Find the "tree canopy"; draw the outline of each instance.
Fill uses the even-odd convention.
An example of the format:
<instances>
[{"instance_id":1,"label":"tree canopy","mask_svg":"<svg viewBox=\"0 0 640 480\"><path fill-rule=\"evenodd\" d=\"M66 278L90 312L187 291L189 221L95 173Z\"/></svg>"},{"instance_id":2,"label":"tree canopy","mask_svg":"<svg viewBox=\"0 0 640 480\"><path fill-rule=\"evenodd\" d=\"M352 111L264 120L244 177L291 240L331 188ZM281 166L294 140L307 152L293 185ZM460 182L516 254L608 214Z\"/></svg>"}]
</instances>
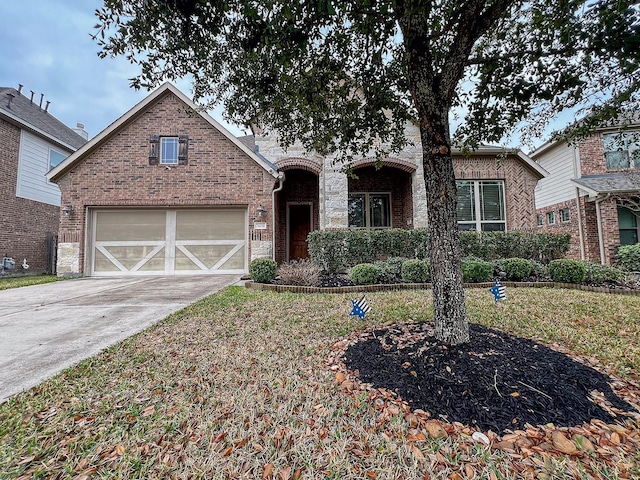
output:
<instances>
[{"instance_id":1,"label":"tree canopy","mask_svg":"<svg viewBox=\"0 0 640 480\"><path fill-rule=\"evenodd\" d=\"M134 87L152 87L163 81L192 75L195 98L223 104L229 120L239 124L255 124L275 132L285 147L298 140L309 150L347 160L357 157L384 156L405 146L407 121L419 126L427 201L436 337L453 345L469 341L460 262L461 251L456 220L457 193L451 153L450 114L454 108L464 112L463 122L457 133L461 144L472 148L482 142L497 142L527 118L526 134L535 135L556 114L566 108L584 108L583 129L637 108L640 76L640 20L638 3L625 0L357 0L346 2L329 0L107 0L98 12L97 36L103 56L122 54L141 67L140 75L131 80Z\"/></svg>"}]
</instances>

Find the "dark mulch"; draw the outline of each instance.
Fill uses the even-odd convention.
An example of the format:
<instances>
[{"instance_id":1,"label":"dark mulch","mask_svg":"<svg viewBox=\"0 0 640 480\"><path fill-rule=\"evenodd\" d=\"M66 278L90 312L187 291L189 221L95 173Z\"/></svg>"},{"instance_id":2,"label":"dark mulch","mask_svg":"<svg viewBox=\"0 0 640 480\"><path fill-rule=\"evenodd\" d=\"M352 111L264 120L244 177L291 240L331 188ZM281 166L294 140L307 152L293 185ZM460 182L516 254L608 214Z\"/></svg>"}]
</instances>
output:
<instances>
[{"instance_id":1,"label":"dark mulch","mask_svg":"<svg viewBox=\"0 0 640 480\"><path fill-rule=\"evenodd\" d=\"M481 429L501 432L506 429L522 429L525 424L538 425L575 426L596 418L611 424L616 420L612 415L589 398L594 389L604 395L611 406L625 412L634 411L633 407L615 395L609 384L609 377L543 345L478 325L470 324L470 344L457 347L447 347L436 341L433 335L433 325L428 323L394 325L374 332L369 337L350 346L345 353L345 364L350 371L358 371L359 380L395 392L412 407L427 411L434 418L476 426Z\"/></svg>"},{"instance_id":2,"label":"dark mulch","mask_svg":"<svg viewBox=\"0 0 640 480\"><path fill-rule=\"evenodd\" d=\"M336 287L351 286L355 285L348 277L347 275L323 275L321 278L320 283L316 286L329 288L330 287Z\"/></svg>"}]
</instances>

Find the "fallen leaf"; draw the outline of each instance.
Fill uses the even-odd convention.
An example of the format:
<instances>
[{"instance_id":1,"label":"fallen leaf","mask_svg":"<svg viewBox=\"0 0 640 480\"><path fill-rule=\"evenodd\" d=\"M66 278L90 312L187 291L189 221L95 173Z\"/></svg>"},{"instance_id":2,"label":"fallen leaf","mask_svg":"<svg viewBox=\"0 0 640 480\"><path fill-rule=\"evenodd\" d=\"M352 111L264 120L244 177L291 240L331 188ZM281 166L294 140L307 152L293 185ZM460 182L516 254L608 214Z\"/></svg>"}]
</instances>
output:
<instances>
[{"instance_id":1,"label":"fallen leaf","mask_svg":"<svg viewBox=\"0 0 640 480\"><path fill-rule=\"evenodd\" d=\"M424 428L427 432L427 436L431 439L439 438L448 436L447 432L444 429L437 421L426 421Z\"/></svg>"},{"instance_id":2,"label":"fallen leaf","mask_svg":"<svg viewBox=\"0 0 640 480\"><path fill-rule=\"evenodd\" d=\"M118 445L117 447L116 445L115 451L118 456L123 456L126 450L124 446L122 445Z\"/></svg>"},{"instance_id":3,"label":"fallen leaf","mask_svg":"<svg viewBox=\"0 0 640 480\"><path fill-rule=\"evenodd\" d=\"M339 371L336 375L336 382L339 384L346 380L346 376L344 373L340 372Z\"/></svg>"},{"instance_id":4,"label":"fallen leaf","mask_svg":"<svg viewBox=\"0 0 640 480\"><path fill-rule=\"evenodd\" d=\"M289 480L291 473L291 467L285 467L278 472L278 476L277 474L279 480Z\"/></svg>"},{"instance_id":5,"label":"fallen leaf","mask_svg":"<svg viewBox=\"0 0 640 480\"><path fill-rule=\"evenodd\" d=\"M271 463L264 465L264 469L263 473L262 478L263 479L271 478L273 475L274 468L273 464L269 464Z\"/></svg>"},{"instance_id":6,"label":"fallen leaf","mask_svg":"<svg viewBox=\"0 0 640 480\"><path fill-rule=\"evenodd\" d=\"M152 415L155 411L155 405L148 405L142 412L142 416L148 416Z\"/></svg>"},{"instance_id":7,"label":"fallen leaf","mask_svg":"<svg viewBox=\"0 0 640 480\"><path fill-rule=\"evenodd\" d=\"M234 448L233 446L229 446L222 452L222 456L225 457L229 456L232 452Z\"/></svg>"},{"instance_id":8,"label":"fallen leaf","mask_svg":"<svg viewBox=\"0 0 640 480\"><path fill-rule=\"evenodd\" d=\"M411 450L413 454L417 461L421 463L426 461L426 459L424 455L420 449L414 445L411 445Z\"/></svg>"},{"instance_id":9,"label":"fallen leaf","mask_svg":"<svg viewBox=\"0 0 640 480\"><path fill-rule=\"evenodd\" d=\"M562 432L556 431L552 433L552 439L553 447L559 451L566 454L575 455L578 451L574 442L566 438L566 436Z\"/></svg>"},{"instance_id":10,"label":"fallen leaf","mask_svg":"<svg viewBox=\"0 0 640 480\"><path fill-rule=\"evenodd\" d=\"M293 480L298 480L301 478L302 474L302 470L300 469L296 469L294 472L292 479Z\"/></svg>"},{"instance_id":11,"label":"fallen leaf","mask_svg":"<svg viewBox=\"0 0 640 480\"><path fill-rule=\"evenodd\" d=\"M475 442L482 443L483 443L488 446L490 445L490 441L488 437L484 434L481 432L477 432L477 431L472 434L472 438Z\"/></svg>"}]
</instances>

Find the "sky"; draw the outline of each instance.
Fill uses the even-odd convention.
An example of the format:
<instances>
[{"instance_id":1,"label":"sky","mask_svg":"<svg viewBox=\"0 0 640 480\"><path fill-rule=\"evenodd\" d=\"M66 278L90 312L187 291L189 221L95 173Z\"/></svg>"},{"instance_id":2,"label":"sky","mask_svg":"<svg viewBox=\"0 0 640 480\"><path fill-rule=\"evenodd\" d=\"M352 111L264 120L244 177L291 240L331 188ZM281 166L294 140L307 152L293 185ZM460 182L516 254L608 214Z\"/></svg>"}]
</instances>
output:
<instances>
[{"instance_id":1,"label":"sky","mask_svg":"<svg viewBox=\"0 0 640 480\"><path fill-rule=\"evenodd\" d=\"M145 89L137 91L131 88L129 79L137 75L138 67L132 65L124 58L110 58L100 59L97 54L99 50L97 43L90 37L97 22L93 12L102 6L102 0L0 0L0 87L11 87L17 89L19 84L24 85L22 93L30 98L31 90L35 91L34 100L40 102L40 95L44 94L43 106L50 100L49 113L72 128L81 122L92 138L149 94ZM224 121L220 109L209 113L235 135L243 135L249 133ZM189 81L175 83L187 96L192 97Z\"/></svg>"},{"instance_id":2,"label":"sky","mask_svg":"<svg viewBox=\"0 0 640 480\"><path fill-rule=\"evenodd\" d=\"M75 127L77 123L82 123L91 138L99 133L145 97L149 92L145 90L136 91L130 87L130 79L137 75L139 66L131 65L124 57L100 59L97 54L99 50L98 43L91 39L97 20L94 14L96 9L102 7L102 0L0 0L0 87L12 87L17 89L19 84L23 85L23 93L29 98L31 90L35 92L34 99L39 102L40 95L44 94L43 106L50 100L49 112L68 126ZM209 113L233 134L237 136L251 133L224 121L221 107ZM543 143L545 139L541 139L527 148L519 146L516 138L509 140L505 146L521 148L526 151ZM175 85L188 96L192 96L189 81L180 81Z\"/></svg>"}]
</instances>

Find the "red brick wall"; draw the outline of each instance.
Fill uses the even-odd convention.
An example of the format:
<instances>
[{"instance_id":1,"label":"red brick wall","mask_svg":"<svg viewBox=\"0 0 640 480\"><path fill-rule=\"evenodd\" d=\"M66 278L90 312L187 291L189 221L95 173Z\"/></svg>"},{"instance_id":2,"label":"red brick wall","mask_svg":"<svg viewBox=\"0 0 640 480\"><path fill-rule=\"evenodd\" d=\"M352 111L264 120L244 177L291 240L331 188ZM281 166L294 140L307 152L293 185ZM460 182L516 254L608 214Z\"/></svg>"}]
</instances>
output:
<instances>
[{"instance_id":1,"label":"red brick wall","mask_svg":"<svg viewBox=\"0 0 640 480\"><path fill-rule=\"evenodd\" d=\"M589 175L607 173L606 160L604 154L602 133L596 133L579 143L579 150L581 170L581 175Z\"/></svg>"},{"instance_id":2,"label":"red brick wall","mask_svg":"<svg viewBox=\"0 0 640 480\"><path fill-rule=\"evenodd\" d=\"M354 173L359 178L348 178L348 185L349 192L372 192L391 193L392 223L392 228L412 228L413 211L411 174L395 168L384 166L377 170L372 166L354 169Z\"/></svg>"},{"instance_id":3,"label":"red brick wall","mask_svg":"<svg viewBox=\"0 0 640 480\"><path fill-rule=\"evenodd\" d=\"M158 206L162 207L231 205L248 206L249 226L249 238L259 238L264 241L271 241L271 192L275 184L275 179L231 141L194 112L188 112L186 105L171 93L167 93L87 156L59 180L63 205L72 204L73 212L70 219L62 219L60 229L61 241L80 241L80 269L84 264L85 207L104 206ZM149 165L149 135L189 135L188 165L171 165L170 170L164 165ZM259 203L267 210L267 230L251 231Z\"/></svg>"},{"instance_id":4,"label":"red brick wall","mask_svg":"<svg viewBox=\"0 0 640 480\"><path fill-rule=\"evenodd\" d=\"M319 177L315 173L300 169L289 169L285 171L286 179L281 192L276 193L276 208L277 212L276 227L276 260L279 264L287 260L287 246L286 215L288 202L298 202L311 203L313 212L313 230L319 229Z\"/></svg>"},{"instance_id":5,"label":"red brick wall","mask_svg":"<svg viewBox=\"0 0 640 480\"><path fill-rule=\"evenodd\" d=\"M571 233L571 246L567 258L581 259L579 230L578 223L577 206L575 200L571 200L543 208L537 211L544 216L544 224L538 231L553 233ZM582 218L584 240L585 260L600 263L601 259L600 240L597 225L597 214L595 201L588 201L587 197L580 197L580 211ZM619 232L617 210L617 205L615 199L611 198L601 201L600 206L601 219L603 226L603 240L605 259L605 263L613 263L619 242ZM566 207L570 207L570 223L561 223L560 210ZM547 225L547 214L550 210L555 213L556 225Z\"/></svg>"},{"instance_id":6,"label":"red brick wall","mask_svg":"<svg viewBox=\"0 0 640 480\"><path fill-rule=\"evenodd\" d=\"M524 167L521 161L511 156L505 158L473 156L469 157L454 157L454 167L456 179L461 180L504 180L505 194L507 230L525 230L533 228L536 224L534 192L538 177L526 167Z\"/></svg>"},{"instance_id":7,"label":"red brick wall","mask_svg":"<svg viewBox=\"0 0 640 480\"><path fill-rule=\"evenodd\" d=\"M25 257L30 267L28 272L43 272L47 271L46 258L46 238L48 234L55 234L58 229L59 207L39 202L16 197L17 177L20 142L20 128L12 124L0 119L0 178L2 178L2 188L0 188L0 257L7 255L16 259L16 266L15 273L21 273L26 272L19 266Z\"/></svg>"}]
</instances>

